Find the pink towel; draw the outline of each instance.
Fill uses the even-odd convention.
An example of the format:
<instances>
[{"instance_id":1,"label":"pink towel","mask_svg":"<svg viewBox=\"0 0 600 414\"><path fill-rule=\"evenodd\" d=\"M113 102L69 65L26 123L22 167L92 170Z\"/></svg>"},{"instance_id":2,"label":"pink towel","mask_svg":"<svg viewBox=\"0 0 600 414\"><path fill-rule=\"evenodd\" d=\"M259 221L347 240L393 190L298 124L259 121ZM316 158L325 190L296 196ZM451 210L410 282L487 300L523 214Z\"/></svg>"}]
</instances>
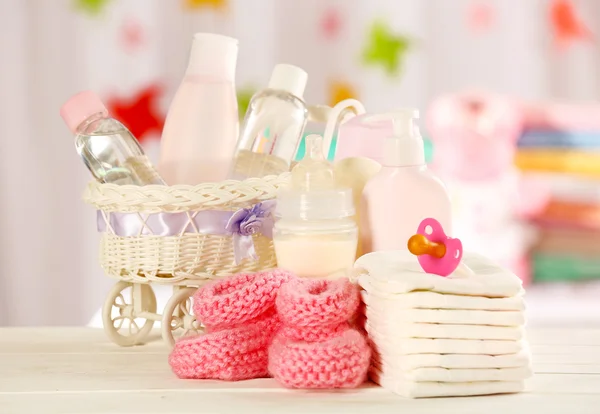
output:
<instances>
[{"instance_id":1,"label":"pink towel","mask_svg":"<svg viewBox=\"0 0 600 414\"><path fill-rule=\"evenodd\" d=\"M516 144L521 132L522 123L521 112L511 99L487 93L472 92L463 94L440 96L431 103L427 113L427 127L434 145L436 154L443 154L443 156L434 156L431 168L446 179L478 182L492 180L510 171Z\"/></svg>"},{"instance_id":2,"label":"pink towel","mask_svg":"<svg viewBox=\"0 0 600 414\"><path fill-rule=\"evenodd\" d=\"M527 129L543 129L556 130L579 131L600 131L600 104L572 104L557 102L547 102L545 103L522 103L521 106L524 117L524 127Z\"/></svg>"}]
</instances>

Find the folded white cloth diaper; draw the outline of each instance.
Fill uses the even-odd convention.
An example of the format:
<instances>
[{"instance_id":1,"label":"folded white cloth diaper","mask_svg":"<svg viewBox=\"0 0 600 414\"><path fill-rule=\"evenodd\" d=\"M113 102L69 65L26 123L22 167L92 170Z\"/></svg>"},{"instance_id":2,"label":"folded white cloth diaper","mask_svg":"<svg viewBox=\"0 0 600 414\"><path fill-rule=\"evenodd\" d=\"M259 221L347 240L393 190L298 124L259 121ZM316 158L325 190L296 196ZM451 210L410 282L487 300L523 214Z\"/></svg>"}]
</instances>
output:
<instances>
[{"instance_id":1,"label":"folded white cloth diaper","mask_svg":"<svg viewBox=\"0 0 600 414\"><path fill-rule=\"evenodd\" d=\"M454 325L440 324L418 323L387 323L383 321L367 318L365 328L368 333L385 338L392 342L402 338L424 338L447 339L511 340L516 341L522 339L524 335L524 331L522 327L518 326L513 327L497 326L473 325Z\"/></svg>"},{"instance_id":2,"label":"folded white cloth diaper","mask_svg":"<svg viewBox=\"0 0 600 414\"><path fill-rule=\"evenodd\" d=\"M409 338L404 338L400 341L391 342L384 336L376 333L373 335L369 334L372 344L372 348L383 355L388 355L398 358L404 355L423 354L461 354L473 356L480 355L488 355L492 356L513 354L521 352L526 347L524 341L488 340L443 339Z\"/></svg>"},{"instance_id":3,"label":"folded white cloth diaper","mask_svg":"<svg viewBox=\"0 0 600 414\"><path fill-rule=\"evenodd\" d=\"M427 323L442 324L475 325L510 326L519 326L524 324L524 316L523 312L517 311L496 311L474 310L430 309L395 309L391 304L386 307L382 306L375 306L365 309L364 313L367 318L376 320L386 324L409 323Z\"/></svg>"},{"instance_id":4,"label":"folded white cloth diaper","mask_svg":"<svg viewBox=\"0 0 600 414\"><path fill-rule=\"evenodd\" d=\"M410 371L421 368L469 369L513 368L526 367L530 367L530 356L528 350L522 350L514 354L496 355L442 354L417 354L411 355L383 354L375 352L373 356L373 361L377 364L391 368L396 372Z\"/></svg>"},{"instance_id":5,"label":"folded white cloth diaper","mask_svg":"<svg viewBox=\"0 0 600 414\"><path fill-rule=\"evenodd\" d=\"M373 364L372 367L376 368L383 374L394 380L400 381L429 382L471 382L494 381L521 381L531 376L531 369L529 366L513 368L473 369L451 369L432 367L419 368L408 371L395 371L386 366L383 367L377 364Z\"/></svg>"},{"instance_id":6,"label":"folded white cloth diaper","mask_svg":"<svg viewBox=\"0 0 600 414\"><path fill-rule=\"evenodd\" d=\"M358 282L364 290L361 292L363 301L367 305L377 309L388 305L392 305L398 309L455 309L459 310L463 309L499 311L523 311L525 308L524 300L522 295L502 298L492 298L460 295L446 294L427 291L418 291L401 294L394 294L376 291L370 284L368 277L361 277Z\"/></svg>"},{"instance_id":7,"label":"folded white cloth diaper","mask_svg":"<svg viewBox=\"0 0 600 414\"><path fill-rule=\"evenodd\" d=\"M369 373L371 379L385 388L402 396L412 398L444 397L455 396L466 396L487 395L509 393L516 393L524 390L524 381L491 381L469 382L462 383L458 382L417 382L409 380L400 380L387 376L376 369L372 368Z\"/></svg>"},{"instance_id":8,"label":"folded white cloth diaper","mask_svg":"<svg viewBox=\"0 0 600 414\"><path fill-rule=\"evenodd\" d=\"M416 291L429 291L462 295L489 297L512 297L522 292L522 282L516 275L496 265L492 261L481 255L473 253L465 253L461 262L472 270L473 274L456 276L452 274L446 277L425 273L420 266L416 257L409 252L400 250L369 253L361 257L356 261L354 266L360 275L359 282L367 276L370 285L377 291L398 294Z\"/></svg>"}]
</instances>

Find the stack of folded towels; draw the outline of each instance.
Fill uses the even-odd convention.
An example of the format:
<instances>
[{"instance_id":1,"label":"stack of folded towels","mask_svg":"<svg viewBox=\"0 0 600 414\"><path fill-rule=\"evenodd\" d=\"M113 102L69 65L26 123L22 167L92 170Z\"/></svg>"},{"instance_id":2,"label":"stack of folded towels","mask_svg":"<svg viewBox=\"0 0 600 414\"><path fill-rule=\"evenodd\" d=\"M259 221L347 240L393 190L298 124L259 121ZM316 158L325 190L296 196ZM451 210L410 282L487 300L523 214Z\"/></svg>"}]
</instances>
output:
<instances>
[{"instance_id":1,"label":"stack of folded towels","mask_svg":"<svg viewBox=\"0 0 600 414\"><path fill-rule=\"evenodd\" d=\"M412 398L481 395L521 392L524 387L524 380L531 375L529 350L524 335L524 313L523 289L519 278L478 254L464 254L462 261L472 272L456 271L447 277L424 273L415 257L407 251L371 252L357 260L355 267L358 271L364 306L364 326L373 348L373 356L370 372L371 379L385 388L403 396Z\"/></svg>"},{"instance_id":2,"label":"stack of folded towels","mask_svg":"<svg viewBox=\"0 0 600 414\"><path fill-rule=\"evenodd\" d=\"M538 242L530 251L533 282L571 281L599 279L600 260L596 248L600 234L600 104L544 102L523 105L523 131L518 143L515 163L523 171L523 178L532 184L531 188L543 195L546 202L530 213L531 224L537 227Z\"/></svg>"}]
</instances>

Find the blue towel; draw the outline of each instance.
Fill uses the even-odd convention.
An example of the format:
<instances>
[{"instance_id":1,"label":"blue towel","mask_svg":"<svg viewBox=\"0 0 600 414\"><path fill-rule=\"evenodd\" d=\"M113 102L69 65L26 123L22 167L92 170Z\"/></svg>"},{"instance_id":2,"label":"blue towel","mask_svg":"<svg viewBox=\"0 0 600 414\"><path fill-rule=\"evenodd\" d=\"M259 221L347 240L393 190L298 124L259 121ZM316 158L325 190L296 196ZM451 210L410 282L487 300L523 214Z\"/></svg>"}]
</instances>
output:
<instances>
[{"instance_id":1,"label":"blue towel","mask_svg":"<svg viewBox=\"0 0 600 414\"><path fill-rule=\"evenodd\" d=\"M559 131L545 130L529 130L524 132L517 143L518 147L542 147L546 148L551 147L581 149L600 149L600 131L596 132Z\"/></svg>"}]
</instances>

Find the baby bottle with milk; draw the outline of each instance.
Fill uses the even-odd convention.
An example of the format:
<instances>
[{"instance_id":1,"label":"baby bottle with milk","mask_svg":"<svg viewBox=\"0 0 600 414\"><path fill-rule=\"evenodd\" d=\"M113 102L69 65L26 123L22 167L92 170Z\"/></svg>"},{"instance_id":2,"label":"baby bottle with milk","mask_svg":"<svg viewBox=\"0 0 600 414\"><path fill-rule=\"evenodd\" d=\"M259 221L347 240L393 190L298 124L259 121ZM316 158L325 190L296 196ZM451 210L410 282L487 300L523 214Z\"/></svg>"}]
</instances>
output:
<instances>
[{"instance_id":1,"label":"baby bottle with milk","mask_svg":"<svg viewBox=\"0 0 600 414\"><path fill-rule=\"evenodd\" d=\"M324 158L322 138L316 134L306 137L307 156L292 169L290 186L279 191L275 213L276 220L274 228L273 239L278 266L293 272L301 277L314 278L337 277L347 276L346 271L352 268L354 262L358 236L356 223L353 218L355 211L350 188L336 188L333 166Z\"/></svg>"},{"instance_id":2,"label":"baby bottle with milk","mask_svg":"<svg viewBox=\"0 0 600 414\"><path fill-rule=\"evenodd\" d=\"M407 250L406 243L425 218L435 218L450 237L452 235L451 204L445 185L426 167L423 140L414 122L418 115L417 109L407 109L380 115L382 119L393 118L393 135L385 140L381 170L366 184L362 195L360 224L361 236L361 244L365 253L384 250Z\"/></svg>"}]
</instances>

